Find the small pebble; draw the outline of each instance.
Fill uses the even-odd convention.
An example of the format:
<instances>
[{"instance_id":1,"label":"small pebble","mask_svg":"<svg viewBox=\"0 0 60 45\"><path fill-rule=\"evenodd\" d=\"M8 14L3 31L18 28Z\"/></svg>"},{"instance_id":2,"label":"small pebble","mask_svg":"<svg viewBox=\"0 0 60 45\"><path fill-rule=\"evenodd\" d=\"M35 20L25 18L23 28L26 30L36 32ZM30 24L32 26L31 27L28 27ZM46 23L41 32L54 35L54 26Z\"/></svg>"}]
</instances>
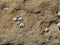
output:
<instances>
[{"instance_id":1,"label":"small pebble","mask_svg":"<svg viewBox=\"0 0 60 45\"><path fill-rule=\"evenodd\" d=\"M23 17L19 17L18 20L19 21L23 21L25 19Z\"/></svg>"},{"instance_id":2,"label":"small pebble","mask_svg":"<svg viewBox=\"0 0 60 45\"><path fill-rule=\"evenodd\" d=\"M14 16L13 21L17 21L19 19L15 17Z\"/></svg>"},{"instance_id":3,"label":"small pebble","mask_svg":"<svg viewBox=\"0 0 60 45\"><path fill-rule=\"evenodd\" d=\"M57 16L60 17L60 12L59 13L58 11Z\"/></svg>"},{"instance_id":4,"label":"small pebble","mask_svg":"<svg viewBox=\"0 0 60 45\"><path fill-rule=\"evenodd\" d=\"M24 23L20 23L19 26L19 28L23 28L25 26Z\"/></svg>"},{"instance_id":5,"label":"small pebble","mask_svg":"<svg viewBox=\"0 0 60 45\"><path fill-rule=\"evenodd\" d=\"M45 32L48 32L49 30L49 28L47 28L46 27Z\"/></svg>"}]
</instances>

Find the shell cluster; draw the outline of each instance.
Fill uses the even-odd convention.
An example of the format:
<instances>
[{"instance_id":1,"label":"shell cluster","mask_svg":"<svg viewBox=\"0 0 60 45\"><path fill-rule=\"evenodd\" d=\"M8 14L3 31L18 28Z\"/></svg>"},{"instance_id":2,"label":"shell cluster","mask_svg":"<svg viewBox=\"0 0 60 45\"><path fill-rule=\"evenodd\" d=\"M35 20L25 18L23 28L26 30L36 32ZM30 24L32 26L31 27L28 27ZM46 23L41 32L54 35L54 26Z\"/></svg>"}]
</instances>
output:
<instances>
[{"instance_id":1,"label":"shell cluster","mask_svg":"<svg viewBox=\"0 0 60 45\"><path fill-rule=\"evenodd\" d=\"M25 19L22 17L14 17L13 20L14 22L18 21L23 21ZM26 25L22 22L17 26L20 28L22 28Z\"/></svg>"}]
</instances>

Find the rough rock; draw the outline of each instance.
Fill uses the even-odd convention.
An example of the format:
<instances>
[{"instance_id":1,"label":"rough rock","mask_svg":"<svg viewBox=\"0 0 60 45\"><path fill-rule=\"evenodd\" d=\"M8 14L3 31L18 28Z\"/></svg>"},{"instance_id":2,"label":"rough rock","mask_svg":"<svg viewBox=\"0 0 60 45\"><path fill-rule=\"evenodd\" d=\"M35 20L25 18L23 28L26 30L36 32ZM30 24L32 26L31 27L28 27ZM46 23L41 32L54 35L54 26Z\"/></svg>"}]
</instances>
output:
<instances>
[{"instance_id":1,"label":"rough rock","mask_svg":"<svg viewBox=\"0 0 60 45\"><path fill-rule=\"evenodd\" d=\"M56 45L54 44L59 45L60 45L60 31L58 31L59 29L56 25L59 21L60 23L60 18L58 18L56 13L58 13L56 12L60 10L60 0L0 0L0 45L14 45L12 44L17 45ZM24 28L20 28L17 26L21 23L19 21L15 22L12 21L12 18L17 17L21 16L24 17L24 21L21 22L25 24L25 27ZM10 8L6 11L3 10L4 7L7 7ZM49 32L45 32L46 27L49 27ZM55 41L58 40L57 42L59 43L56 43ZM53 42L50 41L54 40L53 41Z\"/></svg>"}]
</instances>

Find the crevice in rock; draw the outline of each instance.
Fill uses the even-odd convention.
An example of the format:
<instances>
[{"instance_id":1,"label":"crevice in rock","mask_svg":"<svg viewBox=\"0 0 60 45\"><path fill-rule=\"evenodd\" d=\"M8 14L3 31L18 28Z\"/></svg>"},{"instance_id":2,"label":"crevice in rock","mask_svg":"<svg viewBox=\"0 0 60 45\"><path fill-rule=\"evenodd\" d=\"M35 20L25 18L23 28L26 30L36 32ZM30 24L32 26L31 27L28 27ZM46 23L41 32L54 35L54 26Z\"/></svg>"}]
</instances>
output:
<instances>
[{"instance_id":1,"label":"crevice in rock","mask_svg":"<svg viewBox=\"0 0 60 45\"><path fill-rule=\"evenodd\" d=\"M14 45L14 43L6 43L4 44L0 44L3 45Z\"/></svg>"},{"instance_id":2,"label":"crevice in rock","mask_svg":"<svg viewBox=\"0 0 60 45\"><path fill-rule=\"evenodd\" d=\"M36 12L32 11L26 11L29 12L31 15L31 13L38 14L41 12L39 11Z\"/></svg>"},{"instance_id":3,"label":"crevice in rock","mask_svg":"<svg viewBox=\"0 0 60 45\"><path fill-rule=\"evenodd\" d=\"M53 24L57 24L59 22L55 20L51 21L50 20L48 27L52 24L55 23Z\"/></svg>"},{"instance_id":4,"label":"crevice in rock","mask_svg":"<svg viewBox=\"0 0 60 45\"><path fill-rule=\"evenodd\" d=\"M24 3L28 0L24 0L23 3Z\"/></svg>"}]
</instances>

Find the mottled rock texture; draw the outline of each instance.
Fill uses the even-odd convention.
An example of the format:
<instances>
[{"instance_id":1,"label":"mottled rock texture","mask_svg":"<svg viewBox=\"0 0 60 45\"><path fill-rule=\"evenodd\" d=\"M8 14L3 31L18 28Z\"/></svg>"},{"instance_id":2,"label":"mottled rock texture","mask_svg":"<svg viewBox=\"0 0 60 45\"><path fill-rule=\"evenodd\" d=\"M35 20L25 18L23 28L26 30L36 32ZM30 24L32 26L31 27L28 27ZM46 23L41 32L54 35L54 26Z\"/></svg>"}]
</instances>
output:
<instances>
[{"instance_id":1,"label":"mottled rock texture","mask_svg":"<svg viewBox=\"0 0 60 45\"><path fill-rule=\"evenodd\" d=\"M56 24L59 22L60 22L60 17L57 17L58 10L59 12L60 10L60 0L0 0L0 45L60 45L60 31L58 30L60 30L59 26L58 28ZM19 22L21 21L19 21L15 22L11 20L15 17L19 17L20 16L24 17L24 21ZM18 26L20 23L24 23L26 25L22 28L19 28ZM49 32L45 32L45 28L49 27L47 28L49 28ZM2 10L7 7L8 7L8 10L4 11L6 10Z\"/></svg>"}]
</instances>

